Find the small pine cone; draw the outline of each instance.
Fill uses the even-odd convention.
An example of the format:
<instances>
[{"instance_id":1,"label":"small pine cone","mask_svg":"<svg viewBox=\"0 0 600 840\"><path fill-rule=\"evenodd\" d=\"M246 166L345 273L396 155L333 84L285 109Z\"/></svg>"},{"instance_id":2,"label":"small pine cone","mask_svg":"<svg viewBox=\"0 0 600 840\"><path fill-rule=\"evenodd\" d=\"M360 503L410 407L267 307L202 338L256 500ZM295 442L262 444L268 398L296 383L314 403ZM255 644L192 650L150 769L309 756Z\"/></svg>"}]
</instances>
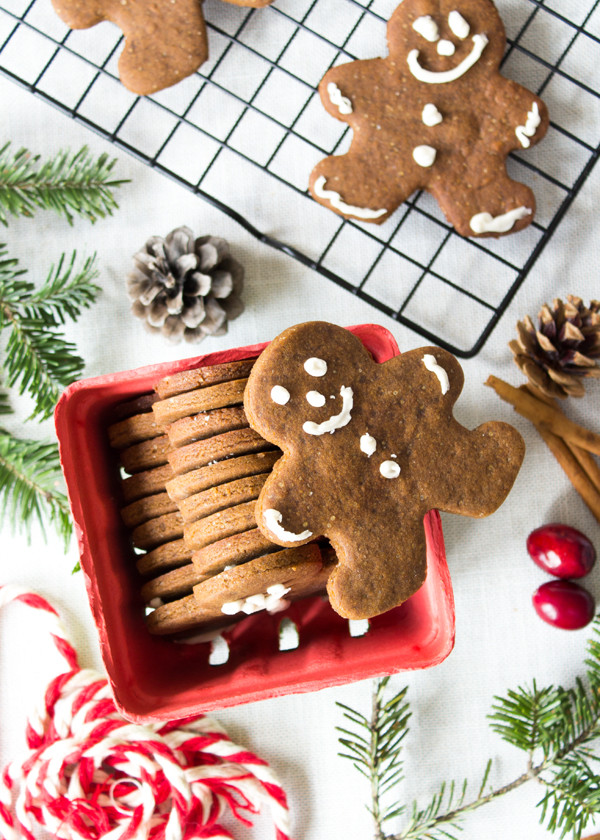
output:
<instances>
[{"instance_id":1,"label":"small pine cone","mask_svg":"<svg viewBox=\"0 0 600 840\"><path fill-rule=\"evenodd\" d=\"M164 237L152 236L134 258L135 266L127 279L127 287L134 315L143 320L151 331L161 333L173 341L199 342L209 335L222 335L227 332L228 322L239 316L244 308L240 295L243 287L244 269L230 254L228 243L222 238L211 236L195 237L188 227L178 227Z\"/></svg>"},{"instance_id":2,"label":"small pine cone","mask_svg":"<svg viewBox=\"0 0 600 840\"><path fill-rule=\"evenodd\" d=\"M593 360L600 358L600 301L592 300L588 308L584 305L582 299L568 294L566 302L559 299L554 300L551 308L545 304L540 311L537 330L529 316L517 323L518 339L508 342L516 363L532 384L548 396L562 398L569 396L582 397L586 391L582 380L586 377L600 378L600 366Z\"/></svg>"}]
</instances>

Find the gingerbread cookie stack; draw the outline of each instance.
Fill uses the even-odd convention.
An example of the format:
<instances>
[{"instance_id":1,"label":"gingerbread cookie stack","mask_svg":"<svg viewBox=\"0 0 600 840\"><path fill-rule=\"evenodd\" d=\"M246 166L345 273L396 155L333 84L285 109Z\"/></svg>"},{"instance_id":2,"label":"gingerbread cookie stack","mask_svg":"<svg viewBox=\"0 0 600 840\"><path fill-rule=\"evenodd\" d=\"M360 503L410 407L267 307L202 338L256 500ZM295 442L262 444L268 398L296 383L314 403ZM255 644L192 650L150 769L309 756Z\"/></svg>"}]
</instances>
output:
<instances>
[{"instance_id":1,"label":"gingerbread cookie stack","mask_svg":"<svg viewBox=\"0 0 600 840\"><path fill-rule=\"evenodd\" d=\"M143 398L144 411L136 404L119 408L123 417L109 427L110 445L119 450L121 464L129 475L123 482L124 505L122 515L136 550L145 552L137 560L137 569L146 580L140 592L149 609L147 621L150 632L161 635L182 633L199 628L214 629L263 608L273 612L286 607L290 600L324 590L327 575L320 548L315 544L283 550L259 532L254 515L255 501L281 451L250 428L241 402L254 359L183 371L158 382L155 395Z\"/></svg>"}]
</instances>

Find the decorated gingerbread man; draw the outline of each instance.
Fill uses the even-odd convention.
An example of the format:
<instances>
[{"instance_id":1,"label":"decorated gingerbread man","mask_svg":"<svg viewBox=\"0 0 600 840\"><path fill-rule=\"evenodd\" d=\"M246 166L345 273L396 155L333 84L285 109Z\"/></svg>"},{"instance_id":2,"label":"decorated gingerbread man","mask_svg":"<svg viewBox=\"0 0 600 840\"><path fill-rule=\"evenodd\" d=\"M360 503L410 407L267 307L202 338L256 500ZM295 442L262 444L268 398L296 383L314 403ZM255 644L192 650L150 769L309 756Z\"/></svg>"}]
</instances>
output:
<instances>
[{"instance_id":1,"label":"decorated gingerbread man","mask_svg":"<svg viewBox=\"0 0 600 840\"><path fill-rule=\"evenodd\" d=\"M339 559L326 584L331 604L340 615L352 619L372 617L403 602L421 586L426 576L426 548L423 517L432 508L473 517L485 517L497 509L511 488L525 453L520 433L503 422L488 422L471 431L455 421L452 411L463 384L463 373L455 358L440 348L424 346L377 365L357 337L345 329L323 322L309 322L287 329L262 352L250 375L243 402L251 424L260 434L284 450L256 501L256 521L266 537L283 546L300 545L321 536L328 537Z\"/></svg>"},{"instance_id":2,"label":"decorated gingerbread man","mask_svg":"<svg viewBox=\"0 0 600 840\"><path fill-rule=\"evenodd\" d=\"M505 159L512 150L525 149L542 139L549 123L546 105L526 88L501 76L498 69L506 46L503 24L491 0L404 0L392 15L388 25L389 57L349 62L330 69L318 86L326 111L353 128L352 148L344 155L327 157L316 166L310 177L310 190L315 200L346 217L380 224L416 190L425 188L436 198L449 222L464 236L497 236L524 228L534 219L535 197L527 186L508 177Z\"/></svg>"}]
</instances>

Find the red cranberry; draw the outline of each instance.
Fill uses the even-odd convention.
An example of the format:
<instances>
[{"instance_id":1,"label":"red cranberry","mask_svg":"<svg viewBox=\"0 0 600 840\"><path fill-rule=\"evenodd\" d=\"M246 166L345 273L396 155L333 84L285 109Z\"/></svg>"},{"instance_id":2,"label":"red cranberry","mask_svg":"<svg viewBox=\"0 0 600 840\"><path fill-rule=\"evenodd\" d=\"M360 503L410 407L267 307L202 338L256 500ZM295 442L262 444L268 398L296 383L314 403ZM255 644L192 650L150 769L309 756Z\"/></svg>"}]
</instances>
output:
<instances>
[{"instance_id":1,"label":"red cranberry","mask_svg":"<svg viewBox=\"0 0 600 840\"><path fill-rule=\"evenodd\" d=\"M582 586L571 581L563 580L554 580L542 584L533 595L533 605L538 615L549 624L562 629L579 629L587 625L593 619L595 612L595 602L593 596Z\"/></svg>"},{"instance_id":2,"label":"red cranberry","mask_svg":"<svg viewBox=\"0 0 600 840\"><path fill-rule=\"evenodd\" d=\"M580 578L589 573L595 563L596 555L594 547L588 538L582 533L574 528L563 524L553 523L538 528L529 534L527 541L527 549L533 561L545 571L559 578Z\"/></svg>"}]
</instances>

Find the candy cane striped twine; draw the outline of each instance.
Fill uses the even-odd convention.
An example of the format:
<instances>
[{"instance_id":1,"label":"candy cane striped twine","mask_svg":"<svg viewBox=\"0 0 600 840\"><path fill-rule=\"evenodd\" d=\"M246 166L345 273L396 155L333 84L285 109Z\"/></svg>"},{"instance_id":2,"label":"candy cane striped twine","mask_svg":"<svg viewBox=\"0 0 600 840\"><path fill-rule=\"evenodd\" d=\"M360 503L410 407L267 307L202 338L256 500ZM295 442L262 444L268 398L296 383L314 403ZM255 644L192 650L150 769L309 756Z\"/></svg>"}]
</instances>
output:
<instances>
[{"instance_id":1,"label":"candy cane striped twine","mask_svg":"<svg viewBox=\"0 0 600 840\"><path fill-rule=\"evenodd\" d=\"M0 836L5 840L34 840L33 831L41 827L58 840L191 840L196 838L231 839L232 835L219 821L229 811L243 824L252 825L248 817L259 813L263 805L270 808L277 840L289 840L289 815L285 792L266 762L231 741L222 726L206 716L160 724L135 725L122 718L116 708L106 680L99 672L79 668L76 652L55 609L41 596L14 585L0 586L0 608L14 600L45 613L55 646L67 663L67 670L53 679L47 687L40 710L30 716L26 729L27 753L7 766L0 777Z\"/></svg>"}]
</instances>

